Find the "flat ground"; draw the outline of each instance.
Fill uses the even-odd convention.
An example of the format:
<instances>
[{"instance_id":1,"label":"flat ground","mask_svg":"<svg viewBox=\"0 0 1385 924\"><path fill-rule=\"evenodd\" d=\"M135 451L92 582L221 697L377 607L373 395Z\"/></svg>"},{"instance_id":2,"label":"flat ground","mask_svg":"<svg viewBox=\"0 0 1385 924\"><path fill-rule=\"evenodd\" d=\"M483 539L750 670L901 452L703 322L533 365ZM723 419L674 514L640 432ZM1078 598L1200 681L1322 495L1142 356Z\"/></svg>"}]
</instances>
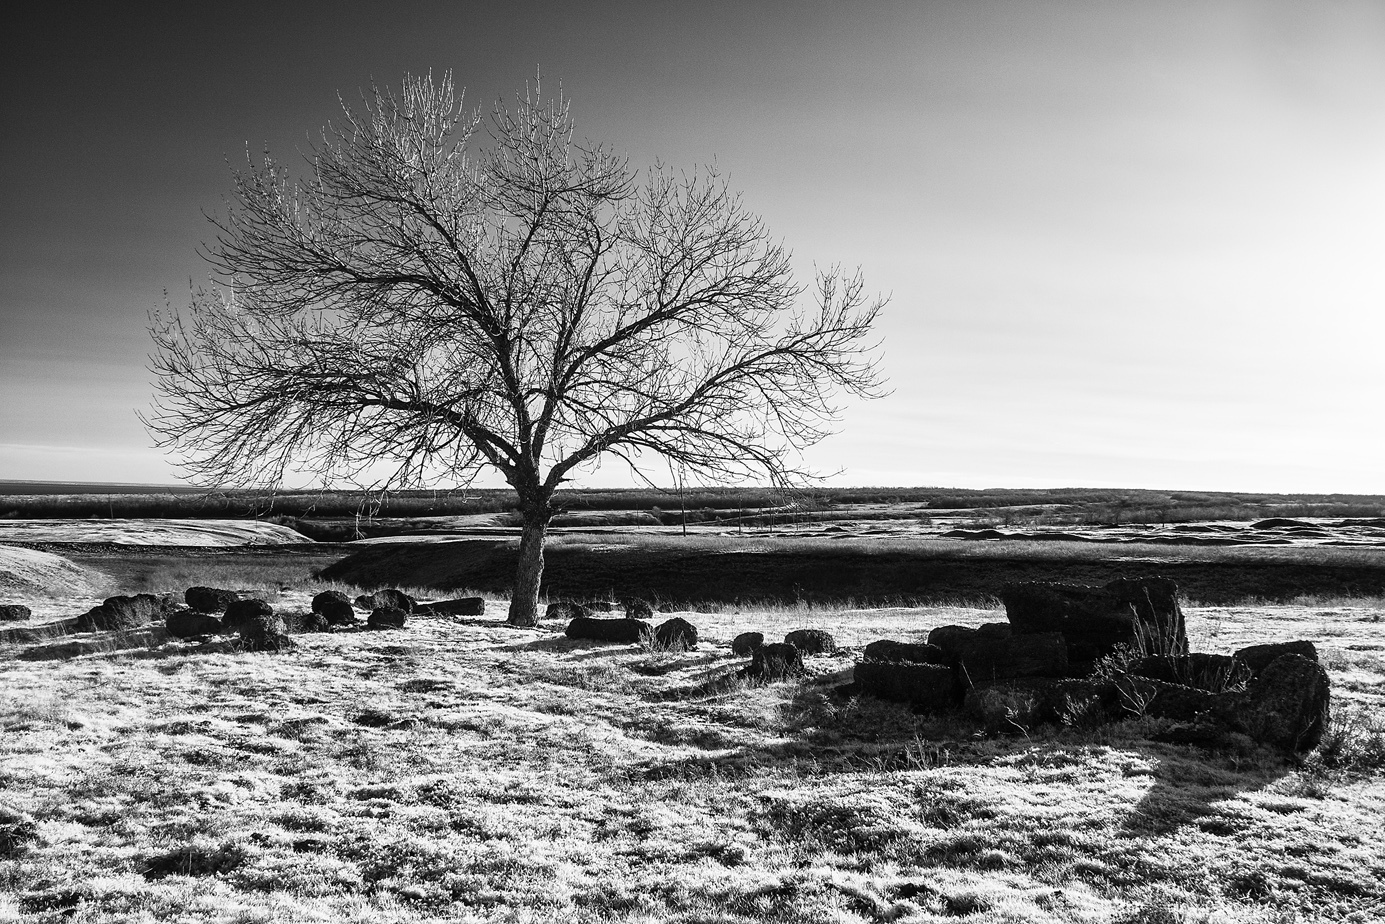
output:
<instances>
[{"instance_id":1,"label":"flat ground","mask_svg":"<svg viewBox=\"0 0 1385 924\"><path fill-rule=\"evenodd\" d=\"M272 656L176 642L49 660L25 660L33 646L0 647L0 803L36 818L39 837L27 854L0 862L0 920L143 921L681 921L685 922L974 921L978 922L1379 921L1385 913L1385 786L1380 750L1385 684L1385 599L1191 609L1195 650L1228 651L1247 643L1305 637L1315 641L1335 684L1333 749L1295 765L1248 745L1214 752L1152 742L1149 719L1101 729L1026 729L1004 737L978 736L966 722L920 718L895 705L833 697L860 647L877 638L916 638L937 624L998 621L1000 611L948 607L844 610L829 606L686 613L705 637L697 651L679 655L567 641L556 626L514 631L495 620L414 620L402 631L299 636L297 651ZM811 679L754 688L738 682L728 640L744 629L777 634L798 627L828 628L849 651L810 661ZM282 610L306 609L313 586L264 585ZM93 601L57 599L44 606L79 611Z\"/></svg>"}]
</instances>

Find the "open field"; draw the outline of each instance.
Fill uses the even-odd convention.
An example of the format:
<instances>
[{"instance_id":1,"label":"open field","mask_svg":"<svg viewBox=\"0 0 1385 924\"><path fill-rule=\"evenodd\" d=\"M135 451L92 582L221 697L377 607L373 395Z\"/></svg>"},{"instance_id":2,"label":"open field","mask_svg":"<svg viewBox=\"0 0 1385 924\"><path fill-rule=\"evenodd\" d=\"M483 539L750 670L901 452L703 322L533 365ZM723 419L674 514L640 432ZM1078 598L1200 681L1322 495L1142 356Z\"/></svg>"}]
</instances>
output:
<instances>
[{"instance_id":1,"label":"open field","mask_svg":"<svg viewBox=\"0 0 1385 924\"><path fill-rule=\"evenodd\" d=\"M423 597L479 590L490 598L490 619L414 619L401 631L299 635L296 650L273 656L167 640L160 631L47 639L0 636L0 806L35 819L31 849L0 860L0 921L439 921L794 922L937 921L1154 923L1379 921L1385 898L1385 582L1385 549L1264 544L1254 547L808 535L669 535L647 530L556 534L547 569L550 593L605 596L654 590L700 628L703 644L685 655L568 641L557 624L517 631L500 622L514 541L441 536L361 543L221 546L135 545L96 541L75 521L56 540L7 549L0 570L19 576L0 596L33 607L36 625L55 624L114 592L175 591L200 583L255 591L284 612L304 611L321 586L407 586ZM1186 611L1195 650L1226 652L1261 641L1312 639L1333 681L1334 725L1320 751L1293 762L1242 741L1211 751L1155 741L1165 726L1148 718L1100 728L1025 728L989 737L964 717L925 718L899 706L835 694L863 645L880 638L918 639L935 625L1003 621L990 596L1003 579L1093 580L1155 572L1173 575L1194 602ZM801 626L829 629L846 648L836 656L810 658L807 680L747 686L728 641L752 628L774 638Z\"/></svg>"},{"instance_id":2,"label":"open field","mask_svg":"<svg viewBox=\"0 0 1385 924\"><path fill-rule=\"evenodd\" d=\"M1315 605L1204 607L1188 612L1195 649L1226 652L1250 641L1312 638L1335 682L1337 744L1297 765L1248 745L1217 752L1156 743L1151 719L1095 730L1034 728L1009 737L980 737L964 722L917 717L901 706L832 696L860 647L879 637L914 638L936 624L993 622L1002 614L985 608L708 607L690 614L705 638L697 651L678 655L568 641L554 625L530 632L483 620L414 620L403 631L300 636L297 651L273 656L172 641L60 660L21 660L27 645L0 649L0 802L37 819L39 839L25 856L0 860L0 920L379 921L677 921L690 922L969 921L986 922L1377 921L1385 900L1381 707L1385 707L1385 599ZM745 628L775 634L801 626L825 627L851 648L839 656L810 659L811 679L754 688L737 681L728 639ZM265 591L282 610L306 609L312 584Z\"/></svg>"}]
</instances>

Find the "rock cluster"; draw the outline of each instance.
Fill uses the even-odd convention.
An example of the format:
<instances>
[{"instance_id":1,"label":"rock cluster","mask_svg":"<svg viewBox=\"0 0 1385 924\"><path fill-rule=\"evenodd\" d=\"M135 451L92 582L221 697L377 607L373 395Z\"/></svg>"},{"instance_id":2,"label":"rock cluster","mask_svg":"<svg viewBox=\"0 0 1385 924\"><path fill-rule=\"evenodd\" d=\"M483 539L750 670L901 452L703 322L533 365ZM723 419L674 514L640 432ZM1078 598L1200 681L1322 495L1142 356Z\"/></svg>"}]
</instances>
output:
<instances>
[{"instance_id":1,"label":"rock cluster","mask_svg":"<svg viewBox=\"0 0 1385 924\"><path fill-rule=\"evenodd\" d=\"M868 644L855 668L851 691L911 704L917 711L942 711L962 706L993 731L1018 730L1039 722L1096 723L1143 715L1171 720L1182 740L1211 740L1232 731L1285 751L1311 750L1321 738L1329 713L1330 685L1310 642L1250 646L1230 656L1190 652L1175 584L1165 578L1121 579L1100 587L1046 583L1014 584L1003 591L1008 621L976 627L942 626L931 631L925 644L883 640Z\"/></svg>"},{"instance_id":2,"label":"rock cluster","mask_svg":"<svg viewBox=\"0 0 1385 924\"><path fill-rule=\"evenodd\" d=\"M119 595L108 598L102 603L77 618L76 629L80 632L107 631L121 631L140 627L165 616L177 608L172 596L157 596L150 594L137 594L132 596Z\"/></svg>"}]
</instances>

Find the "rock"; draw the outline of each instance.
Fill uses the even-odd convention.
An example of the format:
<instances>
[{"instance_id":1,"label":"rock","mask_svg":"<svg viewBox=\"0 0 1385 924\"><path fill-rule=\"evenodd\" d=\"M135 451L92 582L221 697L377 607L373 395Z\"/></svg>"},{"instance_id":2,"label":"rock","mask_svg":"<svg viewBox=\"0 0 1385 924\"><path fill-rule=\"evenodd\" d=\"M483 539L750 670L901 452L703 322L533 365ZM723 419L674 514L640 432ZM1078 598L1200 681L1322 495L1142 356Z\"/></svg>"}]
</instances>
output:
<instances>
[{"instance_id":1,"label":"rock","mask_svg":"<svg viewBox=\"0 0 1385 924\"><path fill-rule=\"evenodd\" d=\"M773 682L801 676L805 673L801 650L790 643L772 643L755 649L752 653L752 660L745 670L747 677L759 682Z\"/></svg>"},{"instance_id":2,"label":"rock","mask_svg":"<svg viewBox=\"0 0 1385 924\"><path fill-rule=\"evenodd\" d=\"M24 855L38 838L37 824L28 816L0 805L0 860L16 859Z\"/></svg>"},{"instance_id":3,"label":"rock","mask_svg":"<svg viewBox=\"0 0 1385 924\"><path fill-rule=\"evenodd\" d=\"M1288 752L1306 752L1319 745L1330 718L1330 683L1326 671L1319 663L1297 654L1284 654L1266 666L1247 688L1245 705L1239 718L1238 727L1254 739Z\"/></svg>"},{"instance_id":4,"label":"rock","mask_svg":"<svg viewBox=\"0 0 1385 924\"><path fill-rule=\"evenodd\" d=\"M194 586L187 589L184 594L184 599L188 607L197 612L204 613L220 613L225 611L230 604L238 599L240 595L236 592L231 590L201 586Z\"/></svg>"},{"instance_id":5,"label":"rock","mask_svg":"<svg viewBox=\"0 0 1385 924\"><path fill-rule=\"evenodd\" d=\"M862 661L889 662L900 662L949 666L951 662L949 655L937 645L899 642L894 640L878 640L867 645L862 654Z\"/></svg>"},{"instance_id":6,"label":"rock","mask_svg":"<svg viewBox=\"0 0 1385 924\"><path fill-rule=\"evenodd\" d=\"M425 604L418 604L414 611L414 615L427 616L446 616L477 617L485 615L486 600L481 597L468 597L456 599L437 601Z\"/></svg>"},{"instance_id":7,"label":"rock","mask_svg":"<svg viewBox=\"0 0 1385 924\"><path fill-rule=\"evenodd\" d=\"M545 619L557 621L568 620L580 618L592 618L593 610L587 606L573 601L560 600L548 604L545 613Z\"/></svg>"},{"instance_id":8,"label":"rock","mask_svg":"<svg viewBox=\"0 0 1385 924\"><path fill-rule=\"evenodd\" d=\"M287 634L284 621L279 617L271 613L246 611L236 624L239 635L238 646L242 651L257 651L270 652L285 651L296 647L294 642ZM236 601L240 603L253 601Z\"/></svg>"},{"instance_id":9,"label":"rock","mask_svg":"<svg viewBox=\"0 0 1385 924\"><path fill-rule=\"evenodd\" d=\"M32 611L26 606L18 604L4 604L0 606L0 622L9 622L26 621L30 619L32 615Z\"/></svg>"},{"instance_id":10,"label":"rock","mask_svg":"<svg viewBox=\"0 0 1385 924\"><path fill-rule=\"evenodd\" d=\"M401 609L410 614L418 603L414 598L400 590L393 588L386 588L367 595L360 595L355 602L361 609L374 610L383 607L391 607Z\"/></svg>"},{"instance_id":11,"label":"rock","mask_svg":"<svg viewBox=\"0 0 1385 924\"><path fill-rule=\"evenodd\" d=\"M693 624L680 617L674 617L662 623L654 629L654 636L656 647L661 650L672 651L684 651L696 648L698 643L698 630Z\"/></svg>"},{"instance_id":12,"label":"rock","mask_svg":"<svg viewBox=\"0 0 1385 924\"><path fill-rule=\"evenodd\" d=\"M733 654L740 656L749 656L755 650L761 647L764 642L764 633L751 631L738 634L732 641L731 646Z\"/></svg>"},{"instance_id":13,"label":"rock","mask_svg":"<svg viewBox=\"0 0 1385 924\"><path fill-rule=\"evenodd\" d=\"M175 611L166 617L166 627L170 636L183 639L222 634L225 630L221 620L213 615L188 608Z\"/></svg>"},{"instance_id":14,"label":"rock","mask_svg":"<svg viewBox=\"0 0 1385 924\"><path fill-rule=\"evenodd\" d=\"M969 714L981 720L987 731L994 733L1024 731L1040 724L1058 724L1068 726L1085 726L1118 720L1130 714L1121 708L1121 701L1115 686L1109 681L1092 678L1053 678L1031 677L1001 681L969 688L965 694L964 707Z\"/></svg>"},{"instance_id":15,"label":"rock","mask_svg":"<svg viewBox=\"0 0 1385 924\"><path fill-rule=\"evenodd\" d=\"M259 617L271 617L274 613L273 609L265 600L255 598L233 600L227 607L222 622L227 629L239 632L242 626Z\"/></svg>"},{"instance_id":16,"label":"rock","mask_svg":"<svg viewBox=\"0 0 1385 924\"><path fill-rule=\"evenodd\" d=\"M1252 677L1251 670L1245 662L1233 656L1199 653L1194 653L1180 657L1151 656L1140 660L1132 665L1130 672L1140 677L1183 685L1216 693L1243 687Z\"/></svg>"},{"instance_id":17,"label":"rock","mask_svg":"<svg viewBox=\"0 0 1385 924\"><path fill-rule=\"evenodd\" d=\"M1062 677L1068 673L1068 652L1064 636L1055 632L1019 636L1012 634L1010 627L1004 624L988 624L974 629L956 626L939 627L930 632L927 645L944 651L950 664L957 669L963 686L983 684L998 680L1028 677Z\"/></svg>"},{"instance_id":18,"label":"rock","mask_svg":"<svg viewBox=\"0 0 1385 924\"><path fill-rule=\"evenodd\" d=\"M624 601L624 607L627 619L652 619L655 614L655 610L651 602L637 598L631 598Z\"/></svg>"},{"instance_id":19,"label":"rock","mask_svg":"<svg viewBox=\"0 0 1385 924\"><path fill-rule=\"evenodd\" d=\"M323 615L330 625L350 625L357 622L355 611L349 598L342 591L328 590L316 594L312 601L312 611Z\"/></svg>"},{"instance_id":20,"label":"rock","mask_svg":"<svg viewBox=\"0 0 1385 924\"><path fill-rule=\"evenodd\" d=\"M811 655L834 654L837 650L837 645L832 635L826 631L815 629L799 629L787 633L784 640L786 644L791 644L804 654Z\"/></svg>"},{"instance_id":21,"label":"rock","mask_svg":"<svg viewBox=\"0 0 1385 924\"><path fill-rule=\"evenodd\" d=\"M165 596L156 597L150 594L138 594L131 596L115 596L107 599L99 606L78 617L76 631L118 631L144 626L155 619L162 618L176 608L172 598Z\"/></svg>"},{"instance_id":22,"label":"rock","mask_svg":"<svg viewBox=\"0 0 1385 924\"><path fill-rule=\"evenodd\" d=\"M1008 583L1001 592L1011 627L1017 635L1061 632L1067 644L1069 661L1081 671L1122 644L1142 655L1185 655L1188 651L1183 615L1177 601L1177 585L1170 579L1156 577L1139 579L1118 579L1099 587L1046 582Z\"/></svg>"},{"instance_id":23,"label":"rock","mask_svg":"<svg viewBox=\"0 0 1385 924\"><path fill-rule=\"evenodd\" d=\"M369 616L367 624L370 629L396 629L403 628L407 621L409 613L400 607L386 606L381 606L374 609Z\"/></svg>"},{"instance_id":24,"label":"rock","mask_svg":"<svg viewBox=\"0 0 1385 924\"><path fill-rule=\"evenodd\" d=\"M909 703L931 711L936 711L952 707L958 702L957 679L951 667L932 663L893 662L873 660L859 662L854 668L854 678L859 692L890 701Z\"/></svg>"},{"instance_id":25,"label":"rock","mask_svg":"<svg viewBox=\"0 0 1385 924\"><path fill-rule=\"evenodd\" d=\"M571 620L565 632L567 638L615 643L638 643L651 629L649 623L643 620L627 618L601 618L586 616L577 616Z\"/></svg>"},{"instance_id":26,"label":"rock","mask_svg":"<svg viewBox=\"0 0 1385 924\"><path fill-rule=\"evenodd\" d=\"M1316 649L1312 641L1296 640L1287 642L1249 646L1235 652L1234 657L1245 663L1251 671L1252 676L1258 676L1271 663L1286 654L1295 654L1314 662L1318 661Z\"/></svg>"},{"instance_id":27,"label":"rock","mask_svg":"<svg viewBox=\"0 0 1385 924\"><path fill-rule=\"evenodd\" d=\"M319 612L311 611L306 613L291 613L283 616L287 632L296 634L305 633L325 633L331 631L332 625L326 616Z\"/></svg>"}]
</instances>

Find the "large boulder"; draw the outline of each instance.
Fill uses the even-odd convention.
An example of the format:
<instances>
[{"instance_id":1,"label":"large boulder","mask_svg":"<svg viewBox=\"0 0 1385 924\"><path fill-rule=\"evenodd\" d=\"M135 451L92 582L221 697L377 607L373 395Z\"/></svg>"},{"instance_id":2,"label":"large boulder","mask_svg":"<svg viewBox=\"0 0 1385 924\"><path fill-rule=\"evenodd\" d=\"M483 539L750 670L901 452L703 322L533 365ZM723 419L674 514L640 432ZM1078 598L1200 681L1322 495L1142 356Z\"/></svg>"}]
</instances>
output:
<instances>
[{"instance_id":1,"label":"large boulder","mask_svg":"<svg viewBox=\"0 0 1385 924\"><path fill-rule=\"evenodd\" d=\"M108 598L99 606L78 617L76 627L77 631L85 632L96 631L118 631L140 627L165 616L176 609L176 605L171 597L146 594L139 594L131 596L120 595Z\"/></svg>"},{"instance_id":2,"label":"large boulder","mask_svg":"<svg viewBox=\"0 0 1385 924\"><path fill-rule=\"evenodd\" d=\"M330 625L338 626L351 625L357 622L355 611L349 598L343 592L335 590L326 590L314 596L311 607L313 612L321 614Z\"/></svg>"},{"instance_id":3,"label":"large boulder","mask_svg":"<svg viewBox=\"0 0 1385 924\"><path fill-rule=\"evenodd\" d=\"M186 639L221 634L225 631L222 621L216 616L188 608L184 608L169 614L166 618L166 627L169 635L181 639Z\"/></svg>"},{"instance_id":4,"label":"large boulder","mask_svg":"<svg viewBox=\"0 0 1385 924\"><path fill-rule=\"evenodd\" d=\"M828 655L836 653L838 647L833 636L824 630L814 629L801 629L791 631L785 635L784 642L792 645L804 654L809 655Z\"/></svg>"},{"instance_id":5,"label":"large boulder","mask_svg":"<svg viewBox=\"0 0 1385 924\"><path fill-rule=\"evenodd\" d=\"M957 679L951 667L930 663L914 663L902 661L872 661L859 662L854 668L854 680L858 691L881 699L907 703L931 711L939 711L956 705L958 697Z\"/></svg>"},{"instance_id":6,"label":"large boulder","mask_svg":"<svg viewBox=\"0 0 1385 924\"><path fill-rule=\"evenodd\" d=\"M696 648L699 640L698 630L692 623L680 617L674 617L657 626L654 631L654 636L656 647L661 650L672 651L684 651Z\"/></svg>"},{"instance_id":7,"label":"large boulder","mask_svg":"<svg viewBox=\"0 0 1385 924\"><path fill-rule=\"evenodd\" d=\"M643 620L627 618L600 618L588 616L577 616L570 621L565 632L566 636L571 639L627 644L637 643L651 631L649 623Z\"/></svg>"},{"instance_id":8,"label":"large boulder","mask_svg":"<svg viewBox=\"0 0 1385 924\"><path fill-rule=\"evenodd\" d=\"M240 595L236 591L225 589L202 586L195 586L185 589L184 598L188 607L197 612L204 613L223 613L231 603L238 599Z\"/></svg>"},{"instance_id":9,"label":"large boulder","mask_svg":"<svg viewBox=\"0 0 1385 924\"><path fill-rule=\"evenodd\" d=\"M1252 738L1287 752L1305 752L1319 745L1330 718L1330 683L1325 669L1317 662L1297 654L1284 654L1266 666L1247 688L1246 702L1238 723L1241 729Z\"/></svg>"},{"instance_id":10,"label":"large boulder","mask_svg":"<svg viewBox=\"0 0 1385 924\"><path fill-rule=\"evenodd\" d=\"M293 649L296 645L288 635L283 619L271 613L255 612L248 612L237 624L238 647L245 651L277 652Z\"/></svg>"},{"instance_id":11,"label":"large boulder","mask_svg":"<svg viewBox=\"0 0 1385 924\"><path fill-rule=\"evenodd\" d=\"M623 601L626 618L648 620L653 618L656 611L654 606L650 601L639 598L629 598Z\"/></svg>"},{"instance_id":12,"label":"large boulder","mask_svg":"<svg viewBox=\"0 0 1385 924\"><path fill-rule=\"evenodd\" d=\"M414 615L427 616L477 617L485 615L486 601L481 597L467 597L455 599L436 601L431 603L415 605Z\"/></svg>"},{"instance_id":13,"label":"large boulder","mask_svg":"<svg viewBox=\"0 0 1385 924\"><path fill-rule=\"evenodd\" d=\"M862 661L915 663L947 666L951 665L951 658L943 649L935 645L902 642L894 640L882 639L868 644L862 652Z\"/></svg>"},{"instance_id":14,"label":"large boulder","mask_svg":"<svg viewBox=\"0 0 1385 924\"><path fill-rule=\"evenodd\" d=\"M228 605L221 621L228 630L240 632L242 626L247 625L254 619L272 617L274 613L273 608L264 600L258 598L236 599ZM280 631L283 631L282 622L280 622Z\"/></svg>"},{"instance_id":15,"label":"large boulder","mask_svg":"<svg viewBox=\"0 0 1385 924\"><path fill-rule=\"evenodd\" d=\"M763 683L779 681L801 676L805 673L801 650L790 643L774 643L760 646L753 651L751 663L745 668L745 675L753 681Z\"/></svg>"},{"instance_id":16,"label":"large boulder","mask_svg":"<svg viewBox=\"0 0 1385 924\"><path fill-rule=\"evenodd\" d=\"M1062 678L1028 677L1001 681L972 687L965 692L964 707L967 713L980 720L987 731L994 733L1026 733L1037 724L1056 724L1070 726L1089 726L1117 720L1132 714L1124 708L1115 684L1094 678Z\"/></svg>"},{"instance_id":17,"label":"large boulder","mask_svg":"<svg viewBox=\"0 0 1385 924\"><path fill-rule=\"evenodd\" d=\"M739 656L748 656L764 644L764 633L751 631L738 634L732 641L731 645L732 653Z\"/></svg>"},{"instance_id":18,"label":"large boulder","mask_svg":"<svg viewBox=\"0 0 1385 924\"><path fill-rule=\"evenodd\" d=\"M971 629L957 626L945 626L934 629L928 637L928 646L940 649L957 672L964 687L1005 679L1028 677L1062 677L1068 674L1068 651L1064 637L1057 632L1039 633L1022 636L1014 635L1008 625L996 623Z\"/></svg>"},{"instance_id":19,"label":"large boulder","mask_svg":"<svg viewBox=\"0 0 1385 924\"><path fill-rule=\"evenodd\" d=\"M1001 591L1009 622L1017 635L1030 635L1057 632L1062 634L1068 645L1068 659L1080 672L1121 644L1141 654L1184 656L1188 651L1183 615L1177 600L1177 585L1168 578L1155 577L1138 579L1117 579L1099 587L1049 582L1008 583Z\"/></svg>"},{"instance_id":20,"label":"large boulder","mask_svg":"<svg viewBox=\"0 0 1385 924\"><path fill-rule=\"evenodd\" d=\"M391 607L401 609L410 614L417 604L415 598L395 588L386 588L356 598L355 604L362 609L371 611L383 607Z\"/></svg>"},{"instance_id":21,"label":"large boulder","mask_svg":"<svg viewBox=\"0 0 1385 924\"><path fill-rule=\"evenodd\" d=\"M380 606L372 611L367 622L368 628L377 630L386 629L398 629L403 628L407 621L409 613L400 607L386 606Z\"/></svg>"},{"instance_id":22,"label":"large boulder","mask_svg":"<svg viewBox=\"0 0 1385 924\"><path fill-rule=\"evenodd\" d=\"M1315 645L1309 640L1296 640L1287 642L1255 645L1242 648L1234 653L1235 658L1245 663L1253 676L1258 676L1274 661L1286 654L1295 654L1315 662L1319 661Z\"/></svg>"},{"instance_id":23,"label":"large boulder","mask_svg":"<svg viewBox=\"0 0 1385 924\"><path fill-rule=\"evenodd\" d=\"M26 606L18 604L4 604L0 606L0 622L9 622L26 621L30 619L32 615L32 611Z\"/></svg>"}]
</instances>

